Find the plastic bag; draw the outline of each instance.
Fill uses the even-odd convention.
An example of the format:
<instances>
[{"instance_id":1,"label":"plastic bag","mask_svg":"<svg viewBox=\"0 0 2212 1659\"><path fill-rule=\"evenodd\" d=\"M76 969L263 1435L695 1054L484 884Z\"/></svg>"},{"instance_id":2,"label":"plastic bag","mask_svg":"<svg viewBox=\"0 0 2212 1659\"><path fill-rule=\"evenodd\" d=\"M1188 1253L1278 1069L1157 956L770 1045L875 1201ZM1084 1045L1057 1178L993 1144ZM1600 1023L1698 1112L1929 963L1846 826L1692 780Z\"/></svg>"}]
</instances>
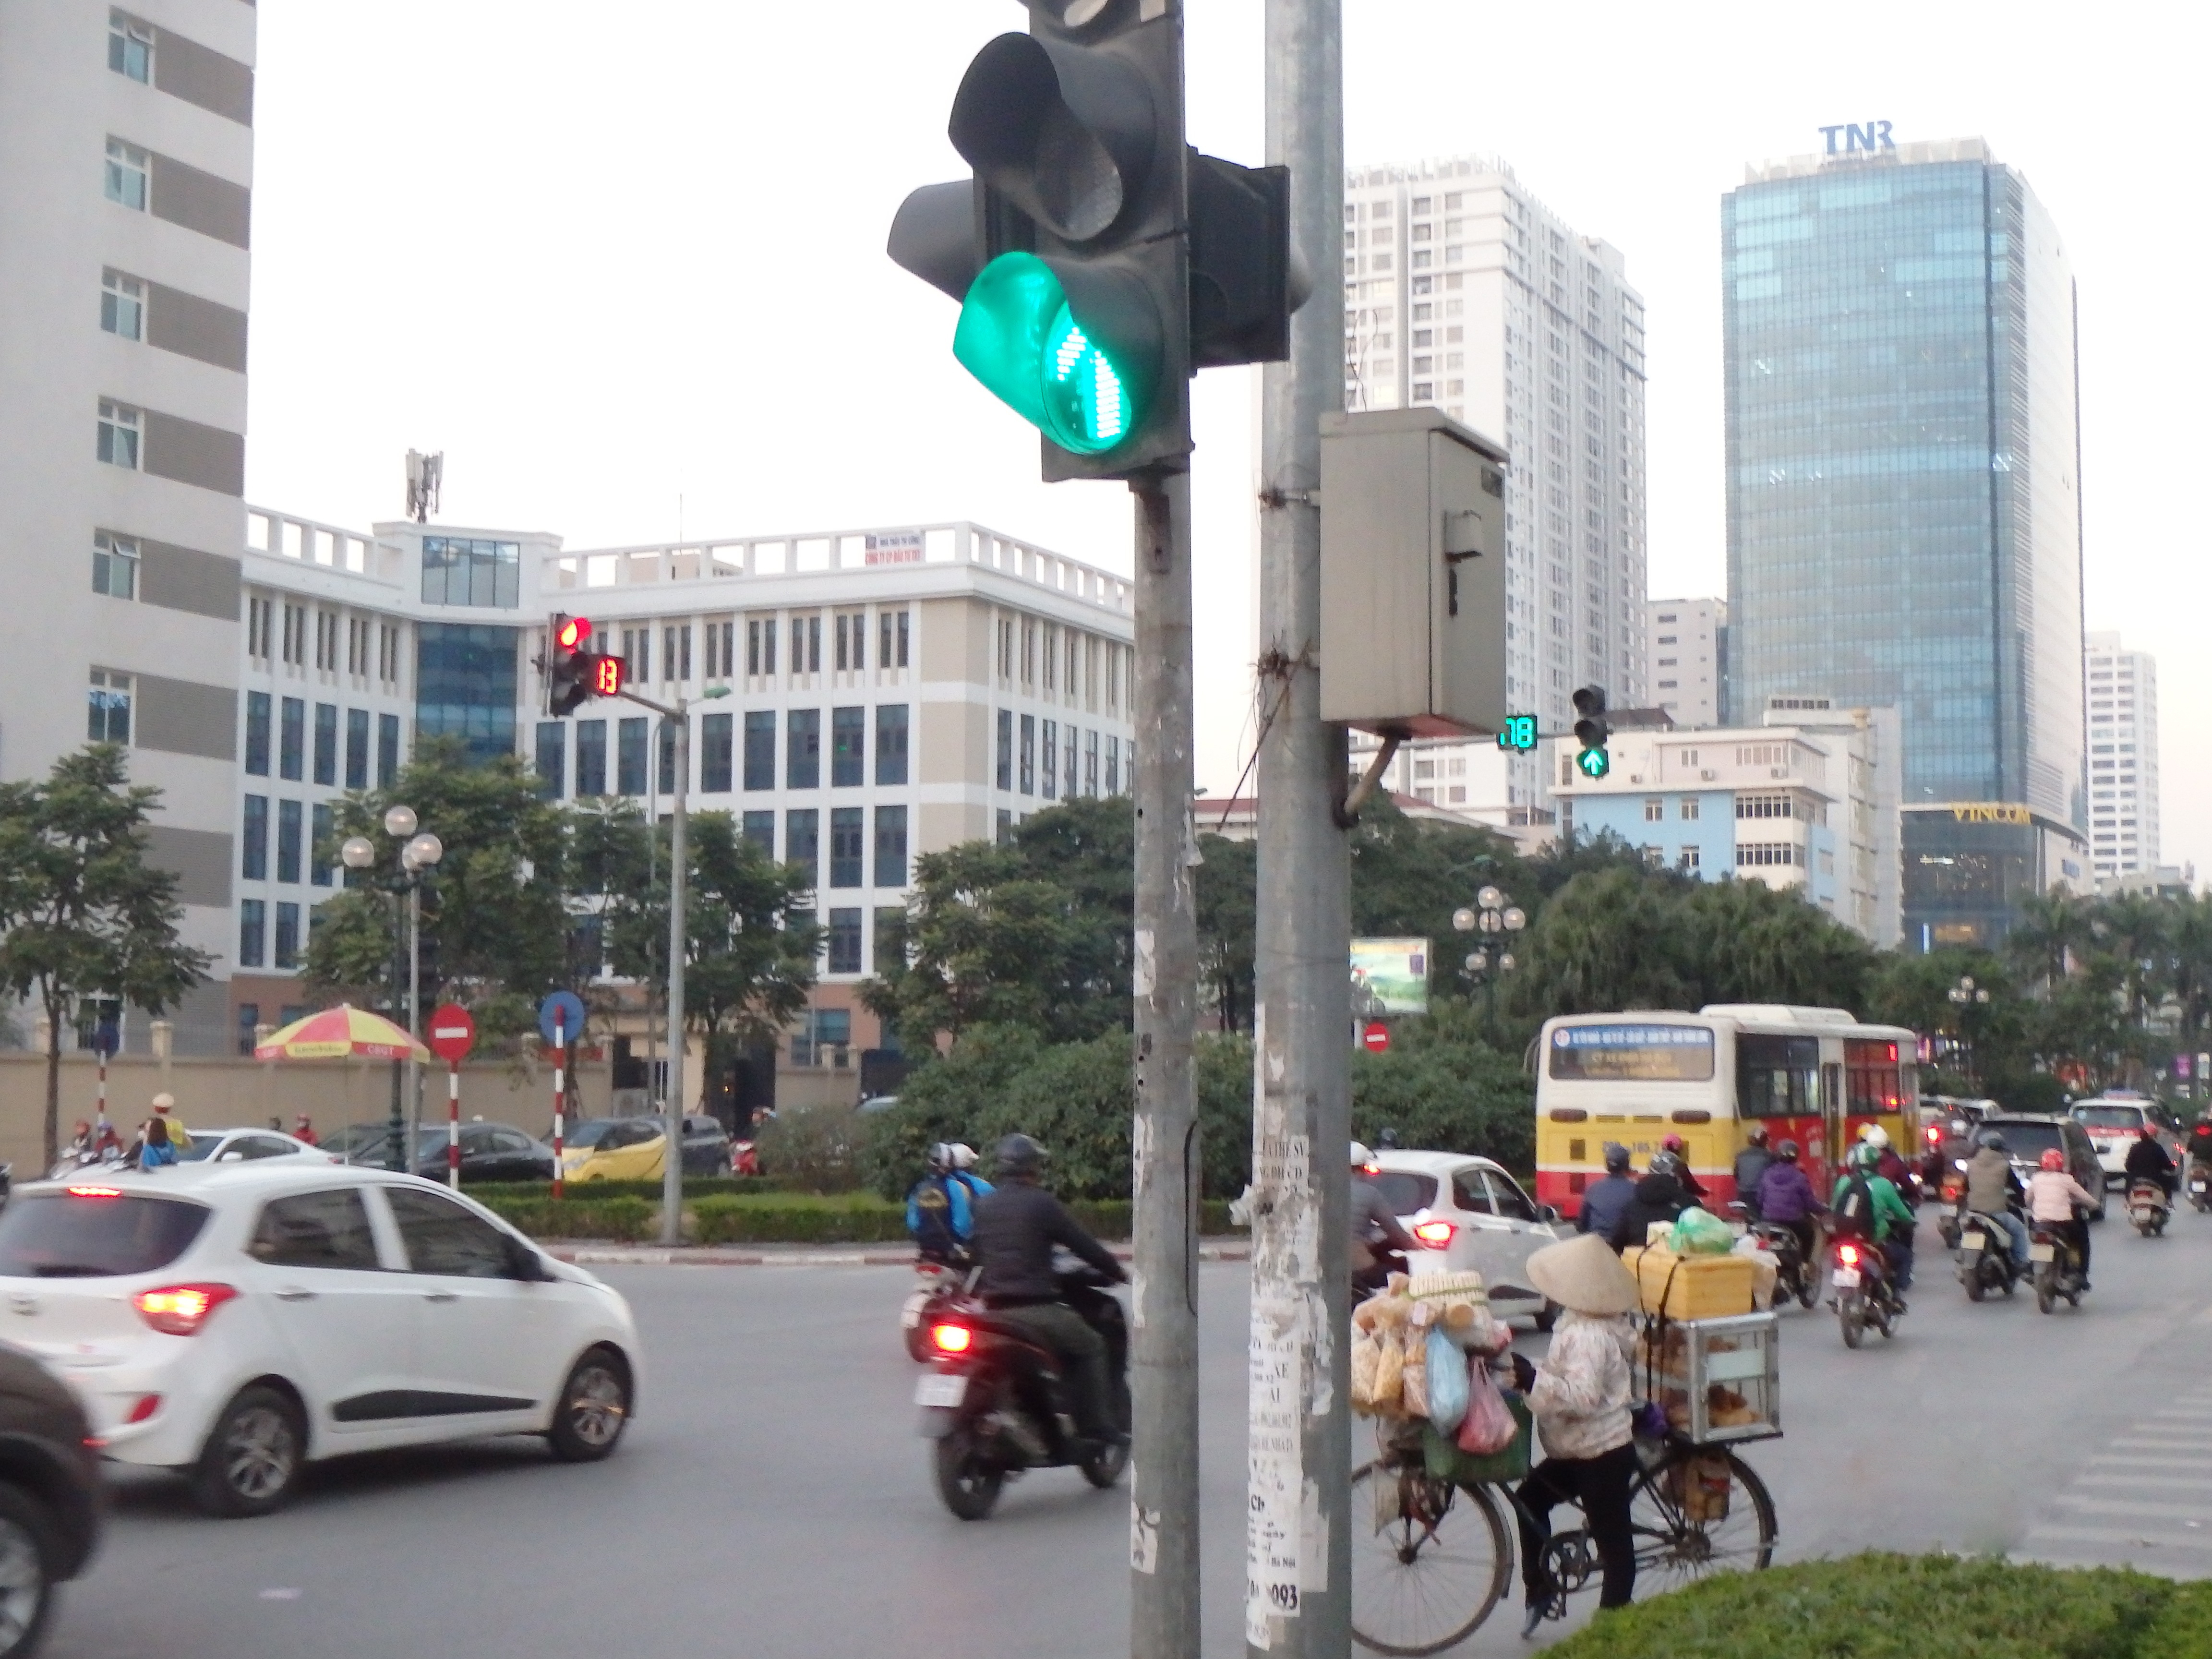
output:
<instances>
[{"instance_id":1,"label":"plastic bag","mask_svg":"<svg viewBox=\"0 0 2212 1659\"><path fill-rule=\"evenodd\" d=\"M1364 1412L1372 1411L1376 1405L1376 1387L1381 1362L1381 1345L1371 1333L1363 1328L1356 1331L1350 1354L1351 1380L1351 1401L1355 1408Z\"/></svg>"},{"instance_id":2,"label":"plastic bag","mask_svg":"<svg viewBox=\"0 0 2212 1659\"><path fill-rule=\"evenodd\" d=\"M1491 1455L1510 1446L1518 1431L1518 1423L1495 1384L1486 1364L1478 1364L1473 1367L1468 1405L1459 1425L1456 1443L1462 1450L1477 1455Z\"/></svg>"},{"instance_id":3,"label":"plastic bag","mask_svg":"<svg viewBox=\"0 0 2212 1659\"><path fill-rule=\"evenodd\" d=\"M1428 1416L1427 1368L1425 1362L1425 1343L1414 1337L1406 1343L1401 1389L1401 1414L1408 1419L1418 1419Z\"/></svg>"},{"instance_id":4,"label":"plastic bag","mask_svg":"<svg viewBox=\"0 0 2212 1659\"><path fill-rule=\"evenodd\" d=\"M1468 1359L1441 1324L1431 1326L1426 1339L1425 1364L1429 1419L1439 1432L1449 1437L1456 1431L1467 1410L1469 1398Z\"/></svg>"},{"instance_id":5,"label":"plastic bag","mask_svg":"<svg viewBox=\"0 0 2212 1659\"><path fill-rule=\"evenodd\" d=\"M1397 1413L1401 1395L1405 1354L1395 1331L1387 1331L1377 1335L1377 1366L1372 1393L1372 1408L1379 1414L1389 1415Z\"/></svg>"},{"instance_id":6,"label":"plastic bag","mask_svg":"<svg viewBox=\"0 0 2212 1659\"><path fill-rule=\"evenodd\" d=\"M1693 1206L1682 1211L1668 1234L1668 1247L1677 1255L1727 1255L1735 1249L1735 1235L1728 1224L1700 1207Z\"/></svg>"}]
</instances>

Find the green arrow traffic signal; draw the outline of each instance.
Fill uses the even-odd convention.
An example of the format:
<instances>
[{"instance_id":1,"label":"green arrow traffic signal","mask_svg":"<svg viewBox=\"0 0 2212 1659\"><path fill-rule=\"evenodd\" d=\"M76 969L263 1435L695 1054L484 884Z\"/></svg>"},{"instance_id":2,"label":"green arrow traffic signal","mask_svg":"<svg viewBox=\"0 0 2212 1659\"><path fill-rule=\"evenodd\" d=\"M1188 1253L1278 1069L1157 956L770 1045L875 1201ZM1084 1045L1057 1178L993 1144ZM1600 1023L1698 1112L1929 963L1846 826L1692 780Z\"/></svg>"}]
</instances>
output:
<instances>
[{"instance_id":1,"label":"green arrow traffic signal","mask_svg":"<svg viewBox=\"0 0 2212 1659\"><path fill-rule=\"evenodd\" d=\"M1579 770L1586 776L1594 781L1602 779L1609 771L1609 756L1604 748L1585 748L1578 753L1576 763Z\"/></svg>"},{"instance_id":2,"label":"green arrow traffic signal","mask_svg":"<svg viewBox=\"0 0 2212 1659\"><path fill-rule=\"evenodd\" d=\"M1071 270L1066 283L1051 263L1030 252L1004 253L987 264L968 289L955 333L953 355L983 386L1064 449L1086 456L1111 451L1143 424L1159 385L1162 331L1158 316L1141 285L1107 269Z\"/></svg>"}]
</instances>

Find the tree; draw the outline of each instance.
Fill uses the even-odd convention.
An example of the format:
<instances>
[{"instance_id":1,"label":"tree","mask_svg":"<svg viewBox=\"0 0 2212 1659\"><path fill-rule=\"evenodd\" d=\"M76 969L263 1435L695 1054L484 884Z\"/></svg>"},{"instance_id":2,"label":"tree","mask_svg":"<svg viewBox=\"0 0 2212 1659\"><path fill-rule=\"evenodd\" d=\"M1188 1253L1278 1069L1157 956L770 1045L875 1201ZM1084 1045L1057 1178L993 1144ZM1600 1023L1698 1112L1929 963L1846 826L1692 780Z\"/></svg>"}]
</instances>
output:
<instances>
[{"instance_id":1,"label":"tree","mask_svg":"<svg viewBox=\"0 0 2212 1659\"><path fill-rule=\"evenodd\" d=\"M1198 843L1201 861L1194 873L1202 1002L1211 1002L1219 1030L1225 1032L1249 1031L1252 1027L1256 948L1256 842L1201 834Z\"/></svg>"},{"instance_id":2,"label":"tree","mask_svg":"<svg viewBox=\"0 0 2212 1659\"><path fill-rule=\"evenodd\" d=\"M1876 954L1860 935L1793 891L1778 890L1756 880L1725 879L1691 885L1677 895L1678 917L1675 935L1692 1004L1773 1002L1860 1009Z\"/></svg>"},{"instance_id":3,"label":"tree","mask_svg":"<svg viewBox=\"0 0 2212 1659\"><path fill-rule=\"evenodd\" d=\"M34 996L46 1017L49 1034L43 1136L44 1162L50 1167L58 1153L59 1074L63 1027L82 998L105 998L159 1015L206 978L210 957L180 943L182 912L176 875L149 865L149 815L159 806L161 790L128 785L125 751L102 743L60 758L44 783L0 784L0 985L18 997Z\"/></svg>"},{"instance_id":4,"label":"tree","mask_svg":"<svg viewBox=\"0 0 2212 1659\"><path fill-rule=\"evenodd\" d=\"M1514 1006L1529 1016L1682 1006L1691 988L1679 965L1677 943L1672 935L1673 908L1661 884L1637 868L1617 866L1578 873L1560 888L1527 933L1518 969L1510 978Z\"/></svg>"}]
</instances>

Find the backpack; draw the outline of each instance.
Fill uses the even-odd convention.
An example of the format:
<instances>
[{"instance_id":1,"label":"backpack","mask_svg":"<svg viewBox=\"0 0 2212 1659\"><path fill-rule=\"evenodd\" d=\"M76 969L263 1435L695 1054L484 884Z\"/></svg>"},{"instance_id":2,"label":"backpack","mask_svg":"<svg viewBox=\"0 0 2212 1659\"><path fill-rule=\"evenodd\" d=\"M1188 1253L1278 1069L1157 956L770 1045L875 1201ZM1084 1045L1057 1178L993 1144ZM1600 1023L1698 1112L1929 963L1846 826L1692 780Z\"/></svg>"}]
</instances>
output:
<instances>
[{"instance_id":1,"label":"backpack","mask_svg":"<svg viewBox=\"0 0 2212 1659\"><path fill-rule=\"evenodd\" d=\"M1870 1186L1863 1176L1854 1175L1847 1179L1837 1194L1832 1212L1832 1231L1838 1236L1870 1239L1874 1236L1875 1222L1875 1199Z\"/></svg>"},{"instance_id":2,"label":"backpack","mask_svg":"<svg viewBox=\"0 0 2212 1659\"><path fill-rule=\"evenodd\" d=\"M953 1200L944 1176L930 1176L917 1183L909 1196L909 1226L920 1252L947 1260L956 1254L962 1244L954 1224Z\"/></svg>"}]
</instances>

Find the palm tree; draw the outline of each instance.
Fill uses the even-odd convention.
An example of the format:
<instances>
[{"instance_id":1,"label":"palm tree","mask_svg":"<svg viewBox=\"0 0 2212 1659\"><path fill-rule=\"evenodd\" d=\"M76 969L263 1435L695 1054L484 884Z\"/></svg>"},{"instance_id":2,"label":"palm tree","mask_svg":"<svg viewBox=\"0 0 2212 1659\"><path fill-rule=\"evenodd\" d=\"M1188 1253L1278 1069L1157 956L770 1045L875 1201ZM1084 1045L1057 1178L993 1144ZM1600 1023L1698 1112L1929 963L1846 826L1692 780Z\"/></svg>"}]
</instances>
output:
<instances>
[{"instance_id":1,"label":"palm tree","mask_svg":"<svg viewBox=\"0 0 2212 1659\"><path fill-rule=\"evenodd\" d=\"M2144 1027L2148 1009L2162 998L2169 977L2172 902L2149 894L2126 893L2105 900L2097 906L2091 926L2099 943L2116 959L2120 969L2123 1004L2128 1025L2138 1030Z\"/></svg>"},{"instance_id":2,"label":"palm tree","mask_svg":"<svg viewBox=\"0 0 2212 1659\"><path fill-rule=\"evenodd\" d=\"M2007 951L2020 965L2025 975L2052 991L2082 963L2094 942L2093 922L2096 902L2060 886L2045 894L2022 898L2018 916L2005 941Z\"/></svg>"}]
</instances>

